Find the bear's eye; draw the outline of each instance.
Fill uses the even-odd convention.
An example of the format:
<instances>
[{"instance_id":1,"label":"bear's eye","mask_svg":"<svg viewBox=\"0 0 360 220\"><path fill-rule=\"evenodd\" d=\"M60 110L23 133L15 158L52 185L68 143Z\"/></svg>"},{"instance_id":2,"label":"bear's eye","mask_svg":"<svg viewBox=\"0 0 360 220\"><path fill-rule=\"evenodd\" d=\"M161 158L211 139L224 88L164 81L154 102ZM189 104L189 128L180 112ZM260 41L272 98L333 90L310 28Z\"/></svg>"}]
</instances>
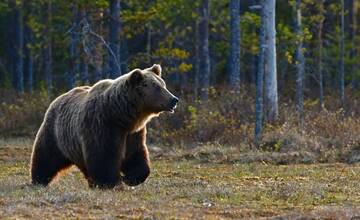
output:
<instances>
[{"instance_id":1,"label":"bear's eye","mask_svg":"<svg viewBox=\"0 0 360 220\"><path fill-rule=\"evenodd\" d=\"M144 82L143 87L147 87L147 84L145 83Z\"/></svg>"}]
</instances>

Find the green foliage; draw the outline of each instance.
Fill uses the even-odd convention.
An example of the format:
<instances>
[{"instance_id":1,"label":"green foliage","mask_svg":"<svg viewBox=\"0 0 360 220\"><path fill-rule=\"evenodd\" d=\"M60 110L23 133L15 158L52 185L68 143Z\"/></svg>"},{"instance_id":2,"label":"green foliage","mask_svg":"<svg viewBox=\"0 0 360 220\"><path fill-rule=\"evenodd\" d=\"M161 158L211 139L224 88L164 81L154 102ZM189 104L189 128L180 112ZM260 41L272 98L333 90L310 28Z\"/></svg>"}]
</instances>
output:
<instances>
[{"instance_id":1,"label":"green foliage","mask_svg":"<svg viewBox=\"0 0 360 220\"><path fill-rule=\"evenodd\" d=\"M259 49L258 42L257 30L260 26L260 17L257 13L246 12L242 15L241 20L241 35L242 33L241 42L241 49L245 52L252 54L257 54Z\"/></svg>"},{"instance_id":2,"label":"green foliage","mask_svg":"<svg viewBox=\"0 0 360 220\"><path fill-rule=\"evenodd\" d=\"M171 0L167 1L157 0L130 0L121 2L121 22L122 64L128 70L136 67L150 65L155 62L163 64L172 73L183 73L191 76L194 72L196 32L196 23L200 21L199 12L200 0ZM44 46L51 40L53 55L53 70L56 92L64 89L65 75L69 67L69 49L72 21L74 17L72 9L73 5L85 10L90 29L107 41L108 33L108 14L109 0L103 0L88 1L82 0L73 1L67 0L61 1L37 0L16 0L17 4L21 5L25 18L25 24L30 27L34 38L32 42L28 44L34 56L34 68L36 79L43 80L43 65L42 60ZM319 1L303 0L301 4L303 23L303 40L294 31L295 9L295 0L278 0L276 11L277 47L278 68L280 75L284 75L290 88L294 86L293 74L295 62L294 57L296 41L304 40L304 50L307 63L306 77L310 78L312 74L316 72L317 40L317 32L320 21L325 21L323 34L325 55L324 62L324 71L329 73L328 81L336 79L336 62L339 58L338 36L340 3L336 1L328 1L322 6ZM209 40L212 76L215 84L222 83L226 77L229 52L230 23L229 0L210 1L210 36ZM241 77L246 80L253 74L254 58L259 52L259 31L260 21L259 10L250 10L251 1L241 1ZM83 23L75 28L78 39L77 46L77 63L83 58L90 66L90 77L94 78L94 70L100 66L103 72L107 71L108 50L101 39L82 33ZM358 67L358 33L355 41L350 39L350 30L347 30L346 49L346 84L358 79L360 75ZM6 1L0 3L0 42L6 42L7 26L11 21L9 5ZM47 2L52 4L51 19L48 31L44 19L47 11L44 7ZM1 62L5 65L9 58L4 46L0 46L0 54ZM6 75L13 74L7 70ZM172 86L183 89L177 85ZM346 17L350 14L347 10Z\"/></svg>"},{"instance_id":3,"label":"green foliage","mask_svg":"<svg viewBox=\"0 0 360 220\"><path fill-rule=\"evenodd\" d=\"M166 58L173 59L185 59L189 57L189 53L188 52L178 48L171 48L173 49L165 48L160 48L154 52L155 57L156 56L163 57L163 59L168 59Z\"/></svg>"}]
</instances>

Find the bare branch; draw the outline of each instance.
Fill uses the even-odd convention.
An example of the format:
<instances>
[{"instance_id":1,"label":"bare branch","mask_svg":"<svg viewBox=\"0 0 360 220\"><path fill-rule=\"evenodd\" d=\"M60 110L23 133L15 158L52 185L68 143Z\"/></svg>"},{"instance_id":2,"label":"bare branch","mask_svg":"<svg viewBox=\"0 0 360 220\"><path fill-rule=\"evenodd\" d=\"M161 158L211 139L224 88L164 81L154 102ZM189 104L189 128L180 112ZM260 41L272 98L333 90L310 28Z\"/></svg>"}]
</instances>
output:
<instances>
[{"instance_id":1,"label":"bare branch","mask_svg":"<svg viewBox=\"0 0 360 220\"><path fill-rule=\"evenodd\" d=\"M120 69L121 66L115 54L112 50L109 45L102 36L98 34L94 31L91 28L89 23L86 18L84 18L80 21L79 25L81 28L82 29L78 32L77 33L76 29L78 25L72 25L72 26L65 34L72 33L79 35L82 39L82 42L84 51L88 56L92 56L91 52L91 48L88 47L89 41L87 41L88 35L89 35L93 36L103 44L110 53L112 57L113 57L118 68Z\"/></svg>"},{"instance_id":2,"label":"bare branch","mask_svg":"<svg viewBox=\"0 0 360 220\"><path fill-rule=\"evenodd\" d=\"M250 8L248 9L253 10L261 10L262 8L262 6L260 5L253 5L248 7Z\"/></svg>"}]
</instances>

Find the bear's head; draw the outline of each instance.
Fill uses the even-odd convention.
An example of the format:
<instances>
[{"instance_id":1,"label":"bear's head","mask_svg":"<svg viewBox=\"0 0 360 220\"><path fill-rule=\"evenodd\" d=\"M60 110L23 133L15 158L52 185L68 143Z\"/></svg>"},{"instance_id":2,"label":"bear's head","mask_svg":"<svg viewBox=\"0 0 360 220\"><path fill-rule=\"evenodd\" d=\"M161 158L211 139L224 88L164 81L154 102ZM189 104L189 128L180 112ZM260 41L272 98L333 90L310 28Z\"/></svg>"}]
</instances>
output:
<instances>
[{"instance_id":1,"label":"bear's head","mask_svg":"<svg viewBox=\"0 0 360 220\"><path fill-rule=\"evenodd\" d=\"M130 88L137 101L140 105L141 110L147 113L158 114L165 111L173 113L179 100L176 96L175 96L167 89L164 81L161 76L162 69L160 65L156 64L151 67L143 70L136 69L129 73L129 82Z\"/></svg>"}]
</instances>

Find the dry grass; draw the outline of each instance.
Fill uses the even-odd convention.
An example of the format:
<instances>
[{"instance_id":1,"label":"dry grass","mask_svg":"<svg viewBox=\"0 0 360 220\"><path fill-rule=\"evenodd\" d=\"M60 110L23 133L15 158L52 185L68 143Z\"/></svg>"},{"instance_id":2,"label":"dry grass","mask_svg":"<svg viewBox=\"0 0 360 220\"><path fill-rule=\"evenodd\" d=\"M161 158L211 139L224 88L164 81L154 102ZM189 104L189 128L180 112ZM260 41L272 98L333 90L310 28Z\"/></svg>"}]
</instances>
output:
<instances>
[{"instance_id":1,"label":"dry grass","mask_svg":"<svg viewBox=\"0 0 360 220\"><path fill-rule=\"evenodd\" d=\"M115 219L119 218L146 219L214 219L269 218L281 216L285 219L292 219L304 216L316 218L325 218L342 219L360 215L360 190L358 186L360 181L360 165L330 164L294 165L272 165L264 163L253 163L243 164L235 162L221 163L209 155L205 155L207 160L201 159L201 153L180 157L157 152L152 164L153 172L145 184L134 188L127 187L123 190L90 190L82 176L76 168L72 168L64 175L56 180L48 188L36 187L29 185L28 168L31 140L25 139L0 140L0 217L8 219L42 219L46 218Z\"/></svg>"}]
</instances>

